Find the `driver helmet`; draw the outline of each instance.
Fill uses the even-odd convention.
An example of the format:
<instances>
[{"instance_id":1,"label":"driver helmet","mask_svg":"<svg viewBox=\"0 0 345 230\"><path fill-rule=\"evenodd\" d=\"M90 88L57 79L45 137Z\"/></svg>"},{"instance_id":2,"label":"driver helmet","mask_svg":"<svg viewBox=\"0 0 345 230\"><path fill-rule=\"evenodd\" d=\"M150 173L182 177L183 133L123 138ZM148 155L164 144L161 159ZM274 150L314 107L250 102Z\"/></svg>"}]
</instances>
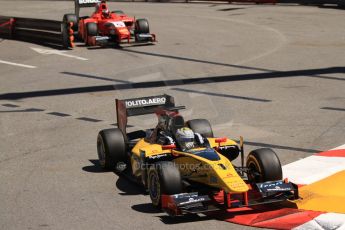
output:
<instances>
[{"instance_id":1,"label":"driver helmet","mask_svg":"<svg viewBox=\"0 0 345 230\"><path fill-rule=\"evenodd\" d=\"M182 150L186 150L190 149L194 147L194 133L190 128L184 127L183 128L177 129L176 134L175 134L177 142L180 146Z\"/></svg>"},{"instance_id":2,"label":"driver helmet","mask_svg":"<svg viewBox=\"0 0 345 230\"><path fill-rule=\"evenodd\" d=\"M102 15L106 18L108 18L110 15L110 11L107 9L103 9L102 11Z\"/></svg>"}]
</instances>

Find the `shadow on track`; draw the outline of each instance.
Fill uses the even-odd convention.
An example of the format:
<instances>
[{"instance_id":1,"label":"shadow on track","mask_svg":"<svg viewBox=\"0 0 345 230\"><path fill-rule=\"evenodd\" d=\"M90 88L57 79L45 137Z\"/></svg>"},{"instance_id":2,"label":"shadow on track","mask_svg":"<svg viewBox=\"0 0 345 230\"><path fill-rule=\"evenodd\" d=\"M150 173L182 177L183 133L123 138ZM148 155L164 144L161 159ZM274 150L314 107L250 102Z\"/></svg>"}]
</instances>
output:
<instances>
[{"instance_id":1,"label":"shadow on track","mask_svg":"<svg viewBox=\"0 0 345 230\"><path fill-rule=\"evenodd\" d=\"M245 100L259 102L271 102L272 100L263 99L251 97L246 97L233 95L220 93L211 92L207 92L198 90L187 89L181 88L171 88L171 90L179 91L182 92L186 92L190 93L208 95L212 96L228 98Z\"/></svg>"},{"instance_id":2,"label":"shadow on track","mask_svg":"<svg viewBox=\"0 0 345 230\"><path fill-rule=\"evenodd\" d=\"M135 178L133 178L131 179L126 177L123 175L115 173L115 174L119 176L118 179L115 184L118 191L119 190L120 190L119 194L122 195L126 196L131 195L145 195L146 193L146 192L143 186L132 180Z\"/></svg>"},{"instance_id":3,"label":"shadow on track","mask_svg":"<svg viewBox=\"0 0 345 230\"><path fill-rule=\"evenodd\" d=\"M216 218L212 216L201 215L195 214L186 214L182 216L172 217L166 214L164 215L159 216L160 220L165 224L170 225L180 224L187 223L198 222L212 220L216 220Z\"/></svg>"},{"instance_id":4,"label":"shadow on track","mask_svg":"<svg viewBox=\"0 0 345 230\"><path fill-rule=\"evenodd\" d=\"M128 83L111 85L90 86L82 87L45 90L38 91L20 92L0 94L0 100L14 100L26 98L41 97L50 96L67 95L84 93L99 92L118 90L136 89L153 88L174 86L189 85L206 84L227 82L272 79L300 77L317 77L326 78L322 76L314 76L316 75L345 73L345 67L332 67L328 68L312 69L302 70L282 71L263 73L244 74L207 77L190 78L182 79L176 79L161 81L163 80L132 83ZM344 78L335 78L327 77L327 80L345 80Z\"/></svg>"},{"instance_id":5,"label":"shadow on track","mask_svg":"<svg viewBox=\"0 0 345 230\"><path fill-rule=\"evenodd\" d=\"M163 211L158 209L159 208L155 208L151 203L147 203L143 204L137 204L132 206L131 208L136 211L138 212L150 214L159 213L163 213Z\"/></svg>"},{"instance_id":6,"label":"shadow on track","mask_svg":"<svg viewBox=\"0 0 345 230\"><path fill-rule=\"evenodd\" d=\"M31 109L16 110L0 111L0 113L16 113L31 112L41 112L46 111L42 109L30 108Z\"/></svg>"},{"instance_id":7,"label":"shadow on track","mask_svg":"<svg viewBox=\"0 0 345 230\"><path fill-rule=\"evenodd\" d=\"M211 61L203 60L192 58L176 56L164 54L148 52L134 50L128 49L118 49L124 52L126 52L140 54L144 55L157 57L171 59L185 61L193 62L197 63L210 64L214 65L230 67L242 69L253 70L269 72L272 72L272 70L265 69L261 68L252 67L239 65L224 63L217 62Z\"/></svg>"},{"instance_id":8,"label":"shadow on track","mask_svg":"<svg viewBox=\"0 0 345 230\"><path fill-rule=\"evenodd\" d=\"M85 166L81 169L86 172L95 173L104 173L108 171L104 171L99 164L99 161L97 160L92 159L90 160L89 160L92 164L93 165Z\"/></svg>"},{"instance_id":9,"label":"shadow on track","mask_svg":"<svg viewBox=\"0 0 345 230\"><path fill-rule=\"evenodd\" d=\"M111 172L118 176L118 178L116 182L115 183L116 188L120 191L119 194L122 195L135 195L146 194L145 188L136 182L136 180L125 173L118 173L114 171L110 170L103 170L99 164L99 161L95 159L91 159L89 160L92 165L90 165L82 167L82 170L86 172L93 173L107 173Z\"/></svg>"}]
</instances>

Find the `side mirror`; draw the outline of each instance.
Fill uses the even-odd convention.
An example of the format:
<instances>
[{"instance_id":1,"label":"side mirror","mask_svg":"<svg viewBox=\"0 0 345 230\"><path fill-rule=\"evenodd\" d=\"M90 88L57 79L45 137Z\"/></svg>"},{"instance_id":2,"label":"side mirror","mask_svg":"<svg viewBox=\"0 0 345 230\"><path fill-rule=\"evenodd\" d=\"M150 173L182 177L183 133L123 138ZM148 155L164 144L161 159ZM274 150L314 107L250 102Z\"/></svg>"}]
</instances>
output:
<instances>
[{"instance_id":1,"label":"side mirror","mask_svg":"<svg viewBox=\"0 0 345 230\"><path fill-rule=\"evenodd\" d=\"M227 138L225 137L221 137L223 138L217 138L216 137L215 142L219 144L227 141Z\"/></svg>"}]
</instances>

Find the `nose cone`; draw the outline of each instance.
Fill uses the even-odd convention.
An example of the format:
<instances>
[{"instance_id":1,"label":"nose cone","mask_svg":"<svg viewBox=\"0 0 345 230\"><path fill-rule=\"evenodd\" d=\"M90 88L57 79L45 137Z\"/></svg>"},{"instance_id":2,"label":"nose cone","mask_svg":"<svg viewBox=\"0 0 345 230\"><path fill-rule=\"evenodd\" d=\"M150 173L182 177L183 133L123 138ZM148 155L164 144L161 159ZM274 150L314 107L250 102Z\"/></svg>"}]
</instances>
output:
<instances>
[{"instance_id":1,"label":"nose cone","mask_svg":"<svg viewBox=\"0 0 345 230\"><path fill-rule=\"evenodd\" d=\"M125 27L123 28L118 28L118 35L119 35L121 39L128 39L126 38L130 37L130 31Z\"/></svg>"},{"instance_id":2,"label":"nose cone","mask_svg":"<svg viewBox=\"0 0 345 230\"><path fill-rule=\"evenodd\" d=\"M226 192L235 193L240 193L247 192L249 189L247 184L237 175L236 176L229 178L223 178L224 188L224 189Z\"/></svg>"},{"instance_id":3,"label":"nose cone","mask_svg":"<svg viewBox=\"0 0 345 230\"><path fill-rule=\"evenodd\" d=\"M220 184L222 189L230 193L241 193L246 192L250 189L249 188L248 186L237 172L231 162L226 158L221 155L220 154L221 158L218 164L219 167L213 167L214 171L218 176L221 182Z\"/></svg>"}]
</instances>

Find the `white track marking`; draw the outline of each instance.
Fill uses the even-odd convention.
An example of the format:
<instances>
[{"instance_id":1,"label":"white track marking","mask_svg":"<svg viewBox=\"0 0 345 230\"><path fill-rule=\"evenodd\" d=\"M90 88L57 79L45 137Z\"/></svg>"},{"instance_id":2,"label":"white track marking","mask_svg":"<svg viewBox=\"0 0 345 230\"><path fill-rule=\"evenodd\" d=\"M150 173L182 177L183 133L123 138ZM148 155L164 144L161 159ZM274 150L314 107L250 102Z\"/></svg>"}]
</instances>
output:
<instances>
[{"instance_id":1,"label":"white track marking","mask_svg":"<svg viewBox=\"0 0 345 230\"><path fill-rule=\"evenodd\" d=\"M32 68L30 69L36 68L38 67L34 66L22 64L11 62L0 60L0 64L5 64L15 66L26 68Z\"/></svg>"},{"instance_id":2,"label":"white track marking","mask_svg":"<svg viewBox=\"0 0 345 230\"><path fill-rule=\"evenodd\" d=\"M87 61L88 59L81 57L73 55L72 55L65 53L68 51L64 51L48 49L35 48L31 47L31 49L38 53L42 54L43 55L57 55L65 57L77 59L78 60Z\"/></svg>"},{"instance_id":3,"label":"white track marking","mask_svg":"<svg viewBox=\"0 0 345 230\"><path fill-rule=\"evenodd\" d=\"M256 27L254 28L259 28L270 33L275 35L277 39L278 44L274 46L265 52L254 56L245 60L243 60L239 62L233 63L238 65L241 64L247 63L264 57L272 54L282 48L288 41L287 37L281 32L278 30L272 27L252 22L243 20L226 18L216 17L211 17L197 16L200 18L206 18L215 20L228 21L236 23Z\"/></svg>"},{"instance_id":4,"label":"white track marking","mask_svg":"<svg viewBox=\"0 0 345 230\"><path fill-rule=\"evenodd\" d=\"M340 146L339 146L333 149L330 150L336 150L345 149L345 144Z\"/></svg>"}]
</instances>

